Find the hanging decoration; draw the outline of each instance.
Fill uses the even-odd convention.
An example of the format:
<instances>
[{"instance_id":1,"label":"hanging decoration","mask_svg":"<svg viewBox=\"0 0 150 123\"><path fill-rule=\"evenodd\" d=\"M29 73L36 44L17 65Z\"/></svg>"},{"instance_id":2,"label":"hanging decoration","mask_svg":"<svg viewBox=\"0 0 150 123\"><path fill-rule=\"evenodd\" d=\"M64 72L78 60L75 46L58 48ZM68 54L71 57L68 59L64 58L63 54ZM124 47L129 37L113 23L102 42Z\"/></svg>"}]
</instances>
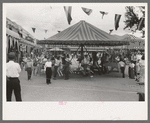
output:
<instances>
[{"instance_id":1,"label":"hanging decoration","mask_svg":"<svg viewBox=\"0 0 150 123\"><path fill-rule=\"evenodd\" d=\"M90 15L92 13L92 9L88 9L88 8L81 7L84 12L88 15Z\"/></svg>"},{"instance_id":2,"label":"hanging decoration","mask_svg":"<svg viewBox=\"0 0 150 123\"><path fill-rule=\"evenodd\" d=\"M72 20L71 13L72 7L70 6L64 6L64 8L67 18L69 26L70 24L70 23Z\"/></svg>"},{"instance_id":3,"label":"hanging decoration","mask_svg":"<svg viewBox=\"0 0 150 123\"><path fill-rule=\"evenodd\" d=\"M117 14L115 14L115 30L117 30L119 26L119 22L121 17L121 15Z\"/></svg>"},{"instance_id":4,"label":"hanging decoration","mask_svg":"<svg viewBox=\"0 0 150 123\"><path fill-rule=\"evenodd\" d=\"M35 34L35 29L37 28L32 28L32 29Z\"/></svg>"},{"instance_id":5,"label":"hanging decoration","mask_svg":"<svg viewBox=\"0 0 150 123\"><path fill-rule=\"evenodd\" d=\"M142 30L142 35L143 33L142 38L145 38L145 30Z\"/></svg>"},{"instance_id":6,"label":"hanging decoration","mask_svg":"<svg viewBox=\"0 0 150 123\"><path fill-rule=\"evenodd\" d=\"M45 30L45 32L46 34L48 30Z\"/></svg>"},{"instance_id":7,"label":"hanging decoration","mask_svg":"<svg viewBox=\"0 0 150 123\"><path fill-rule=\"evenodd\" d=\"M110 31L109 34L111 34L113 30L113 29L108 30Z\"/></svg>"},{"instance_id":8,"label":"hanging decoration","mask_svg":"<svg viewBox=\"0 0 150 123\"><path fill-rule=\"evenodd\" d=\"M102 14L102 18L103 20L103 16L108 14L108 12L100 11L100 13Z\"/></svg>"}]
</instances>

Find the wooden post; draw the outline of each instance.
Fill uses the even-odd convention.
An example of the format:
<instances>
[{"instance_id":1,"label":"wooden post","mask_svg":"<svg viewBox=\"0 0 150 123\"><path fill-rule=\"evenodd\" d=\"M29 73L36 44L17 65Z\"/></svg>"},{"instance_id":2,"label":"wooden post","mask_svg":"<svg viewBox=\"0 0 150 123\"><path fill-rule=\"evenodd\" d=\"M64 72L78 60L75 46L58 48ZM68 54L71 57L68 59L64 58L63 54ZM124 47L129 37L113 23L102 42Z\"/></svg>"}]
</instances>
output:
<instances>
[{"instance_id":1,"label":"wooden post","mask_svg":"<svg viewBox=\"0 0 150 123\"><path fill-rule=\"evenodd\" d=\"M80 45L81 49L81 58L82 60L84 56L83 53L83 46L85 45L82 44Z\"/></svg>"}]
</instances>

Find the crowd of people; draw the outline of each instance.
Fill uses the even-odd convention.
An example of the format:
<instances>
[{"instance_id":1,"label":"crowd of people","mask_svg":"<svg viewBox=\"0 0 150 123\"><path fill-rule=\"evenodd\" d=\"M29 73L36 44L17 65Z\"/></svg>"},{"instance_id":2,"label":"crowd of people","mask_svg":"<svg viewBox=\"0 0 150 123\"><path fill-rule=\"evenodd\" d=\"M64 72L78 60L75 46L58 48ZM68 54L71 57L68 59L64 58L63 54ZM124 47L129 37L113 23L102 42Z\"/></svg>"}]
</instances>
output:
<instances>
[{"instance_id":1,"label":"crowd of people","mask_svg":"<svg viewBox=\"0 0 150 123\"><path fill-rule=\"evenodd\" d=\"M115 68L121 73L122 73L122 77L125 78L125 71L126 73L130 79L134 79L138 82L144 83L145 72L144 74L145 64L145 56L144 52L139 50L132 51L125 49L127 50L121 50L109 49L105 51L88 53L84 54L83 58L82 59L80 54L77 55L77 60L79 65L77 69L77 71L81 71L84 74L86 74L92 77L93 77L94 70L97 69L97 70L100 75L102 74L106 74L110 72Z\"/></svg>"},{"instance_id":2,"label":"crowd of people","mask_svg":"<svg viewBox=\"0 0 150 123\"><path fill-rule=\"evenodd\" d=\"M12 90L13 91L14 89L15 96L17 101L21 101L20 86L19 73L23 70L27 71L27 79L29 82L32 78L32 74L35 76L40 76L42 70L44 71L46 78L46 84L51 84L51 79L56 80L58 76L63 76L65 80L69 80L69 74L74 72L76 73L81 72L83 76L88 76L93 77L96 72L100 75L109 73L114 67L111 63L115 64L115 65L118 70L122 75L123 78L125 78L125 71L128 67L128 77L131 79L135 79L135 81L142 83L144 83L145 79L145 57L144 52L139 51L119 50L111 49L107 49L109 50L98 52L90 52L92 53L86 52L83 55L83 56L79 53L67 54L67 53L56 55L47 55L43 54L39 55L37 54L25 55L20 63L16 63L15 60L15 53L12 52L8 54L9 62L7 62L6 67L7 89L7 101L11 101Z\"/></svg>"}]
</instances>

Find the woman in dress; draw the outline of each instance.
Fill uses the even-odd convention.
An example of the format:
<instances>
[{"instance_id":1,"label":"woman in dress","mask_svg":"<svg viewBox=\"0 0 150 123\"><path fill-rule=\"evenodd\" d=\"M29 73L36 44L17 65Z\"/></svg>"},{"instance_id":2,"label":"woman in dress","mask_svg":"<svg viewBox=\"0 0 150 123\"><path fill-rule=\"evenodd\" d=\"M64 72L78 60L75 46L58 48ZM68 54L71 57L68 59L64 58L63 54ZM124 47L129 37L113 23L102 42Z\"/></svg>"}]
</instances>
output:
<instances>
[{"instance_id":1,"label":"woman in dress","mask_svg":"<svg viewBox=\"0 0 150 123\"><path fill-rule=\"evenodd\" d=\"M145 81L145 55L143 55L141 59L139 65L140 63L140 78L139 82L142 83L146 82Z\"/></svg>"}]
</instances>

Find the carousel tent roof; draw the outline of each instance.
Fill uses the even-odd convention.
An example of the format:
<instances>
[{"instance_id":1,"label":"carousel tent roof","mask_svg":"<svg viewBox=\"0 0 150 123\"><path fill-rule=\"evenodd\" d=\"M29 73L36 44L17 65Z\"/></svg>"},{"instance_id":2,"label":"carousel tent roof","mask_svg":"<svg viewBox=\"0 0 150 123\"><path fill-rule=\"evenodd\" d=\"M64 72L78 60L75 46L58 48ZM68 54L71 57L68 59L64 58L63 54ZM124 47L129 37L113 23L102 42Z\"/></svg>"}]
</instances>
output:
<instances>
[{"instance_id":1,"label":"carousel tent roof","mask_svg":"<svg viewBox=\"0 0 150 123\"><path fill-rule=\"evenodd\" d=\"M41 40L36 43L41 44L59 44L76 45L82 44L87 45L102 45L106 46L119 45L127 44L129 42L127 41L119 41L115 36L111 35L96 27L91 24L84 21L80 21L72 26L60 32L45 40Z\"/></svg>"}]
</instances>

